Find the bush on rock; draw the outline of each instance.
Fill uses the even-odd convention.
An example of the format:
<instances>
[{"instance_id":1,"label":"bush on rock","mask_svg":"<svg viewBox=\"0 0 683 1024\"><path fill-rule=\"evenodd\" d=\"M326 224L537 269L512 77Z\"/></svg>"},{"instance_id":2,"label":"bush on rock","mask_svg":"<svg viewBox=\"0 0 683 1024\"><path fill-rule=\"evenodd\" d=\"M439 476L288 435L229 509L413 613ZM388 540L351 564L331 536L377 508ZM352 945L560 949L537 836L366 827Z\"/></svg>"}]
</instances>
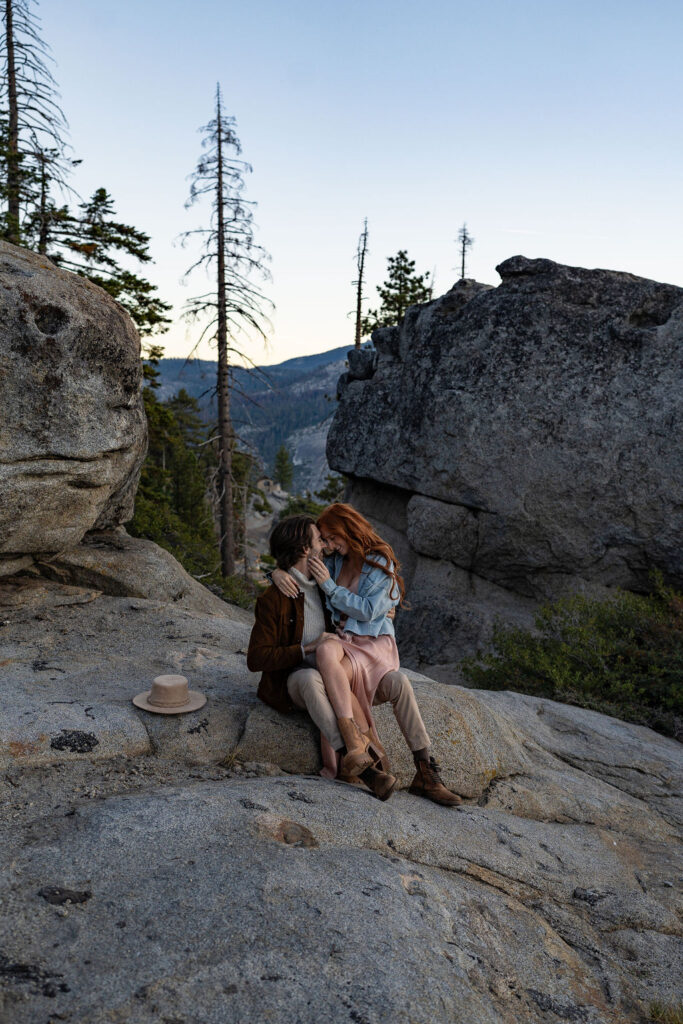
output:
<instances>
[{"instance_id":1,"label":"bush on rock","mask_svg":"<svg viewBox=\"0 0 683 1024\"><path fill-rule=\"evenodd\" d=\"M683 737L683 595L664 585L660 576L655 576L653 594L645 596L617 590L612 598L602 601L577 594L542 607L536 616L536 631L496 627L490 652L465 659L462 666L466 678L477 687L489 689L510 689L583 706L651 727L667 735Z\"/></svg>"}]
</instances>

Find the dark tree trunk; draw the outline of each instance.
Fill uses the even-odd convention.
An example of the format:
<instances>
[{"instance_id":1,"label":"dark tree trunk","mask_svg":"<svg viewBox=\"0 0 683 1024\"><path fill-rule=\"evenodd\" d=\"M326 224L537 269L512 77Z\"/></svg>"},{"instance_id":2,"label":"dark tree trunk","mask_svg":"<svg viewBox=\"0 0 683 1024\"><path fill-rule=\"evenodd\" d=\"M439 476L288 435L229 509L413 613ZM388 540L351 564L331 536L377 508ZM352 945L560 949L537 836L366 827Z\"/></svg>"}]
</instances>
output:
<instances>
[{"instance_id":1,"label":"dark tree trunk","mask_svg":"<svg viewBox=\"0 0 683 1024\"><path fill-rule=\"evenodd\" d=\"M249 575L248 548L247 545L247 529L248 507L248 481L245 478L243 498L243 534L244 556L244 581L248 583Z\"/></svg>"},{"instance_id":2,"label":"dark tree trunk","mask_svg":"<svg viewBox=\"0 0 683 1024\"><path fill-rule=\"evenodd\" d=\"M367 248L367 218L364 224L364 230L359 240L358 251L358 273L357 292L356 315L355 340L355 348L360 350L361 344L362 294L362 290L364 270L364 265Z\"/></svg>"},{"instance_id":3,"label":"dark tree trunk","mask_svg":"<svg viewBox=\"0 0 683 1024\"><path fill-rule=\"evenodd\" d=\"M228 355L225 267L225 232L223 194L223 167L220 96L217 96L218 149L217 188L217 290L218 398L219 468L220 545L222 576L231 576L235 570L234 522L232 484L232 456L234 436L230 410L230 389Z\"/></svg>"},{"instance_id":4,"label":"dark tree trunk","mask_svg":"<svg viewBox=\"0 0 683 1024\"><path fill-rule=\"evenodd\" d=\"M14 45L13 12L12 0L5 0L6 32L8 108L7 191L8 202L7 223L7 240L16 245L20 245L20 166L17 93Z\"/></svg>"},{"instance_id":5,"label":"dark tree trunk","mask_svg":"<svg viewBox=\"0 0 683 1024\"><path fill-rule=\"evenodd\" d=\"M40 207L40 226L38 244L38 252L43 255L47 255L48 233L47 198L47 185L46 158L44 153L40 156L41 176Z\"/></svg>"}]
</instances>

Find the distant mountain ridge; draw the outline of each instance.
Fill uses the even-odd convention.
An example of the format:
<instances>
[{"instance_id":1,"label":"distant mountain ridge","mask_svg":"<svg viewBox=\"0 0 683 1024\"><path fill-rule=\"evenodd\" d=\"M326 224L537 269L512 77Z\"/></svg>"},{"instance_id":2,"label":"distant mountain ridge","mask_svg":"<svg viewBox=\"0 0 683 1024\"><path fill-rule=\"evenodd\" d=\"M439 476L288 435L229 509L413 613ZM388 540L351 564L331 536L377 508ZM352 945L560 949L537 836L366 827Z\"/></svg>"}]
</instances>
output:
<instances>
[{"instance_id":1,"label":"distant mountain ridge","mask_svg":"<svg viewBox=\"0 0 683 1024\"><path fill-rule=\"evenodd\" d=\"M275 454L282 443L288 447L295 463L295 490L315 489L321 485L328 471L324 456L327 423L336 407L336 383L345 366L349 345L325 352L291 358L278 364L249 369L233 367L232 413L236 431L243 445L258 452L268 473L271 469ZM198 400L206 423L216 419L216 362L212 360L165 358L159 362L160 384L157 394L160 400L167 400L183 389Z\"/></svg>"}]
</instances>

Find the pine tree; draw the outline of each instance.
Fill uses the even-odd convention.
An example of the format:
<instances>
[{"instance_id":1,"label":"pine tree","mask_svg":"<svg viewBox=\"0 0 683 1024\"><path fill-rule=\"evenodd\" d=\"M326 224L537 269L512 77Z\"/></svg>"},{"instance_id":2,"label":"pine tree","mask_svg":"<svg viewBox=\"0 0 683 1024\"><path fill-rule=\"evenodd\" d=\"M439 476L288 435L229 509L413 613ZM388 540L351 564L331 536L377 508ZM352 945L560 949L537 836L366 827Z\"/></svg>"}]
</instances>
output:
<instances>
[{"instance_id":1,"label":"pine tree","mask_svg":"<svg viewBox=\"0 0 683 1024\"><path fill-rule=\"evenodd\" d=\"M235 119L223 113L220 86L217 86L214 118L203 129L203 152L192 176L190 196L186 205L191 206L205 196L209 196L211 203L211 226L184 233L184 242L196 235L203 241L202 254L187 272L202 268L216 273L211 291L190 300L185 314L191 321L208 321L201 332L198 343L209 334L216 341L218 353L217 367L220 527L221 564L224 576L233 575L235 568L235 526L233 504L233 459L235 437L231 414L231 353L241 354L235 346L240 333L251 331L265 339L267 320L263 312L267 300L250 278L253 272L265 278L267 254L254 240L252 204L243 198L244 177L252 168L239 158L241 147L236 131Z\"/></svg>"},{"instance_id":2,"label":"pine tree","mask_svg":"<svg viewBox=\"0 0 683 1024\"><path fill-rule=\"evenodd\" d=\"M396 256L388 258L388 275L384 284L376 287L382 303L378 310L370 310L363 320L363 333L367 335L377 328L396 325L401 323L409 306L427 302L431 299L430 277L429 272L419 275L415 273L415 261L410 260L406 250L400 250Z\"/></svg>"},{"instance_id":3,"label":"pine tree","mask_svg":"<svg viewBox=\"0 0 683 1024\"><path fill-rule=\"evenodd\" d=\"M160 380L161 374L158 368L160 362L163 356L164 350L160 345L149 343L143 347L143 378L145 382L145 386L150 388L155 392L160 386Z\"/></svg>"},{"instance_id":4,"label":"pine tree","mask_svg":"<svg viewBox=\"0 0 683 1024\"><path fill-rule=\"evenodd\" d=\"M211 507L207 495L207 484L200 454L201 449L195 439L202 430L198 402L183 392L168 402L159 402L156 393L156 380L146 375L149 381L143 392L149 435L148 455L143 466L135 503L135 514L128 528L132 535L145 537L158 543L173 553L188 571L198 576L211 576L218 567L219 557Z\"/></svg>"},{"instance_id":5,"label":"pine tree","mask_svg":"<svg viewBox=\"0 0 683 1024\"><path fill-rule=\"evenodd\" d=\"M55 240L72 227L73 217L66 203L57 204L54 198L54 187L56 183L61 191L61 198L75 196L75 192L66 181L62 173L63 162L57 149L36 150L33 156L36 168L35 177L36 188L32 196L32 203L28 205L26 215L22 223L22 239L25 246L47 256ZM81 160L71 160L70 164L75 167ZM54 252L49 253L56 262Z\"/></svg>"},{"instance_id":6,"label":"pine tree","mask_svg":"<svg viewBox=\"0 0 683 1024\"><path fill-rule=\"evenodd\" d=\"M165 331L170 322L166 314L172 308L156 295L156 286L123 266L117 259L118 253L144 264L151 262L149 250L150 237L145 233L116 219L113 199L105 188L98 188L89 200L80 204L78 215L73 216L65 212L61 220L53 222L49 235L48 255L58 264L87 278L104 289L124 307L136 324L141 335L146 336Z\"/></svg>"},{"instance_id":7,"label":"pine tree","mask_svg":"<svg viewBox=\"0 0 683 1024\"><path fill-rule=\"evenodd\" d=\"M202 420L199 402L183 389L164 402L158 400L159 376L158 364L163 350L157 345L146 345L143 368L146 383L143 393L149 433L149 446L136 497L134 517L128 528L132 535L152 540L171 552L189 572L225 599L247 607L252 605L255 594L252 582L235 577L225 580L220 571L220 551L214 511L215 484L218 465L218 450L215 441L215 425L207 427ZM233 466L235 481L235 518L239 542L244 543L244 507L255 488L253 458L245 453L236 452Z\"/></svg>"},{"instance_id":8,"label":"pine tree","mask_svg":"<svg viewBox=\"0 0 683 1024\"><path fill-rule=\"evenodd\" d=\"M293 483L294 471L293 463L289 453L286 447L283 444L278 450L275 457L273 475L273 479L280 484L283 490L290 491Z\"/></svg>"}]
</instances>

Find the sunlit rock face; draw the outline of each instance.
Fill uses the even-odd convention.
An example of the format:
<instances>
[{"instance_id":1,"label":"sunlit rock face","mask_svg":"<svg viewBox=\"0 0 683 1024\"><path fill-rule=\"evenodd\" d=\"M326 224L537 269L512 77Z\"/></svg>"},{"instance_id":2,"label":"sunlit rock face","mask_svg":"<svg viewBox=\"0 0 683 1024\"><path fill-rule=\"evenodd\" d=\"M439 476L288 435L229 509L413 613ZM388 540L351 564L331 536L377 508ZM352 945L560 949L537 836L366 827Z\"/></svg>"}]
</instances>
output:
<instances>
[{"instance_id":1,"label":"sunlit rock face","mask_svg":"<svg viewBox=\"0 0 683 1024\"><path fill-rule=\"evenodd\" d=\"M39 255L0 241L0 574L17 570L23 556L56 552L74 547L88 530L110 528L132 517L135 490L146 447L147 432L141 392L140 339L127 313L100 288L55 266Z\"/></svg>"},{"instance_id":2,"label":"sunlit rock face","mask_svg":"<svg viewBox=\"0 0 683 1024\"><path fill-rule=\"evenodd\" d=\"M497 289L462 280L443 297L409 310L401 327L374 332L378 366L370 379L346 378L328 438L329 466L351 476L351 500L392 536L405 561L413 612L398 623L405 655L424 667L453 662L489 637L493 621L527 621L537 603L578 588L600 593L606 587L646 588L653 567L677 584L683 583L683 468L680 439L683 434L683 289L617 272L573 268L517 255L498 267L502 283Z\"/></svg>"}]
</instances>

